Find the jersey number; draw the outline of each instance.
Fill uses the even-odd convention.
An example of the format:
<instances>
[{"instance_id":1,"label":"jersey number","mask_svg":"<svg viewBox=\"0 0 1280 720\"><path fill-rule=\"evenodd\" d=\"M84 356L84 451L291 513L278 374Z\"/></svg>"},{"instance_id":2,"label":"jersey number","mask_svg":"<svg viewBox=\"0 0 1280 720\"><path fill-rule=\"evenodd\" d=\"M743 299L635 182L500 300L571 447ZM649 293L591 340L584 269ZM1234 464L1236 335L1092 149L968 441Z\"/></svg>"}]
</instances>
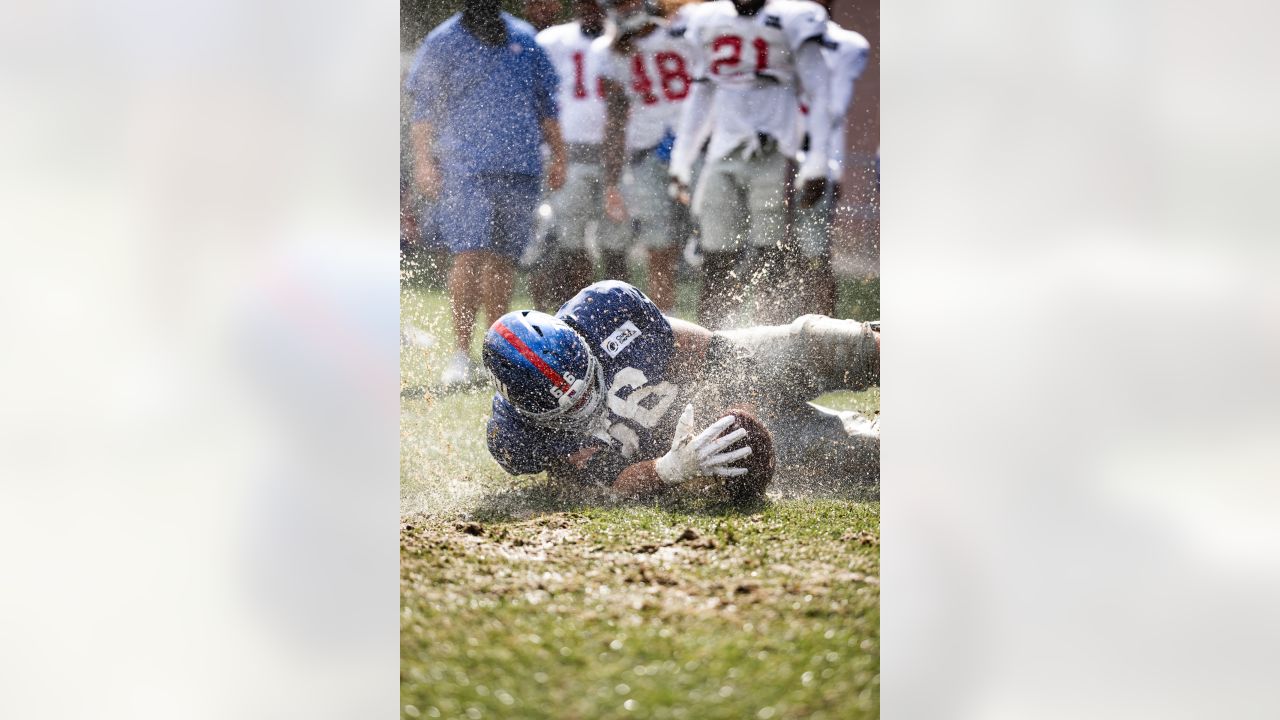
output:
<instances>
[{"instance_id":1,"label":"jersey number","mask_svg":"<svg viewBox=\"0 0 1280 720\"><path fill-rule=\"evenodd\" d=\"M607 402L610 411L624 419L631 420L645 428L652 428L669 408L676 397L678 387L666 380L655 385L646 385L647 377L640 369L628 367L616 374L610 387ZM608 434L622 444L621 452L623 456L629 458L639 450L639 438L635 430L622 422L609 426ZM641 403L651 397L657 399L648 409ZM632 389L625 399L618 396L620 391L628 387Z\"/></svg>"},{"instance_id":2,"label":"jersey number","mask_svg":"<svg viewBox=\"0 0 1280 720\"><path fill-rule=\"evenodd\" d=\"M722 74L722 68L732 71L741 63L743 47L743 37L734 35L722 35L715 38L711 45L713 59L710 68L712 74ZM760 72L768 69L769 55L769 43L762 37L757 37L752 40L752 46L755 52L755 72Z\"/></svg>"},{"instance_id":3,"label":"jersey number","mask_svg":"<svg viewBox=\"0 0 1280 720\"><path fill-rule=\"evenodd\" d=\"M686 69L684 58L679 53L664 51L653 55L663 95L669 101L680 101L688 95L691 83L691 78ZM659 99L654 91L654 85L649 75L643 54L638 53L633 56L632 64L633 88L647 106L657 103Z\"/></svg>"},{"instance_id":4,"label":"jersey number","mask_svg":"<svg viewBox=\"0 0 1280 720\"><path fill-rule=\"evenodd\" d=\"M588 91L586 87L585 59L583 51L575 51L572 56L572 60L574 67L574 85L573 96L577 99L586 99L588 96ZM599 78L597 78L596 96L600 99L604 97L603 85Z\"/></svg>"}]
</instances>

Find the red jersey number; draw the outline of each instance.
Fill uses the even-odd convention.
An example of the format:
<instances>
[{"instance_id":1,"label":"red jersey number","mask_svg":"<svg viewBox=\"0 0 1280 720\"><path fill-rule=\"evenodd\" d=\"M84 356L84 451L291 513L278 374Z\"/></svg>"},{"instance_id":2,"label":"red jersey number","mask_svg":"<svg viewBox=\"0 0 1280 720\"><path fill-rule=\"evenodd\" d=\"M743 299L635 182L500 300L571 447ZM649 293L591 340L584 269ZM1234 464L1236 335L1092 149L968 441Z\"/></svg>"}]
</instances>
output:
<instances>
[{"instance_id":1,"label":"red jersey number","mask_svg":"<svg viewBox=\"0 0 1280 720\"><path fill-rule=\"evenodd\" d=\"M733 72L742 61L743 37L732 35L723 35L715 38L712 42L711 47L713 58L710 67L711 74L716 75L722 74L726 71ZM755 52L755 72L760 72L769 68L769 44L763 37L757 37L752 40L752 47Z\"/></svg>"},{"instance_id":2,"label":"red jersey number","mask_svg":"<svg viewBox=\"0 0 1280 720\"><path fill-rule=\"evenodd\" d=\"M656 104L659 100L653 91L653 84L649 76L643 54L636 53L632 59L633 90L641 97L644 104L649 105Z\"/></svg>"},{"instance_id":3,"label":"red jersey number","mask_svg":"<svg viewBox=\"0 0 1280 720\"><path fill-rule=\"evenodd\" d=\"M655 61L664 95L668 101L674 101L681 100L688 95L692 80L687 71L683 56L674 52L665 51L655 54Z\"/></svg>"},{"instance_id":4,"label":"red jersey number","mask_svg":"<svg viewBox=\"0 0 1280 720\"><path fill-rule=\"evenodd\" d=\"M688 73L683 56L674 52L664 51L657 53L653 56L663 97L668 101L678 101L687 97L693 80ZM654 84L650 76L645 57L638 53L633 56L632 66L633 88L646 105L656 104L659 100L654 90Z\"/></svg>"},{"instance_id":5,"label":"red jersey number","mask_svg":"<svg viewBox=\"0 0 1280 720\"><path fill-rule=\"evenodd\" d=\"M575 51L572 56L572 60L574 67L574 84L573 97L576 99L585 99L589 96L586 86L584 53L580 51ZM604 98L603 82L601 78L597 78L596 89L596 94L597 98Z\"/></svg>"}]
</instances>

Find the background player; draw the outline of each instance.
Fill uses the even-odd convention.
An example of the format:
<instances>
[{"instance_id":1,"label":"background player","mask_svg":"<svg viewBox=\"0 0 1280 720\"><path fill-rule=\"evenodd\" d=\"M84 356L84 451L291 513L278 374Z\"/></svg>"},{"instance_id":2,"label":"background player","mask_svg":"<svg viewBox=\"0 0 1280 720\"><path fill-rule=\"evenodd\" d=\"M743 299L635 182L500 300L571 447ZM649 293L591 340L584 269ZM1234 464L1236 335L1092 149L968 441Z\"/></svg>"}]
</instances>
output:
<instances>
[{"instance_id":1,"label":"background player","mask_svg":"<svg viewBox=\"0 0 1280 720\"><path fill-rule=\"evenodd\" d=\"M651 298L666 313L674 308L677 263L683 243L675 234L675 203L668 192L669 180L668 166L670 146L682 103L692 89L688 44L670 32L666 20L648 13L644 0L620 0L613 3L616 31L614 36L597 41L592 48L592 63L598 68L607 101L607 117L604 135L604 173L606 212L613 220L634 222L636 236L648 253L648 287Z\"/></svg>"},{"instance_id":2,"label":"background player","mask_svg":"<svg viewBox=\"0 0 1280 720\"><path fill-rule=\"evenodd\" d=\"M476 313L482 304L490 318L498 317L509 308L515 263L532 236L534 214L541 182L541 145L544 141L551 149L547 183L554 190L564 184L564 149L557 117L555 72L535 41L530 25L499 10L497 0L467 0L464 11L445 21L427 36L416 55L407 83L413 102L411 131L416 185L426 200L438 200L436 222L454 258L448 279L456 350L441 379L445 386L468 384L474 377L469 353Z\"/></svg>"},{"instance_id":3,"label":"background player","mask_svg":"<svg viewBox=\"0 0 1280 720\"><path fill-rule=\"evenodd\" d=\"M622 256L628 228L621 223L610 219L604 214L601 157L605 118L604 95L595 69L588 60L592 43L604 34L606 27L605 13L595 0L578 0L574 3L575 21L547 28L537 35L537 42L543 48L560 78L559 91L560 120L568 162L565 185L551 196L550 200L557 236L537 273L549 279L547 307L556 308L593 279L593 265L587 246L588 229L594 225L597 243L603 251ZM618 272L617 261L606 259L606 274L612 277Z\"/></svg>"},{"instance_id":4,"label":"background player","mask_svg":"<svg viewBox=\"0 0 1280 720\"><path fill-rule=\"evenodd\" d=\"M647 496L699 476L737 476L747 452L720 452L739 439L726 432L729 423L711 416L736 403L747 402L771 430L778 471L796 478L878 480L879 428L856 413L830 411L805 401L837 388L861 389L879 383L879 325L808 315L786 325L713 333L697 325L665 316L641 291L623 282L604 281L585 288L553 316L533 311L517 311L501 317L485 335L483 360L498 386L488 427L488 446L493 457L512 475L548 471L552 477L604 485L621 494Z\"/></svg>"},{"instance_id":5,"label":"background player","mask_svg":"<svg viewBox=\"0 0 1280 720\"><path fill-rule=\"evenodd\" d=\"M799 96L802 91L811 100L813 113L828 113L829 72L819 44L828 18L824 8L806 0L721 0L687 7L685 34L695 53L695 85L683 109L672 157L671 173L682 194L687 194L702 124L710 117L711 131L706 164L692 203L701 226L704 280L698 319L715 326L723 323L730 305L739 303L743 290L735 267L743 237L753 252L756 288L769 288L785 265L789 178L800 144ZM830 124L824 117L813 122L812 149L799 169L799 205L813 205L826 187ZM768 310L772 298L757 299L762 313Z\"/></svg>"},{"instance_id":6,"label":"background player","mask_svg":"<svg viewBox=\"0 0 1280 720\"><path fill-rule=\"evenodd\" d=\"M544 184L542 201L539 205L535 235L523 254L519 264L521 268L531 270L527 277L528 289L535 305L540 308L557 307L562 298L554 299L557 293L554 287L555 272L548 267L553 258L545 257L556 253L547 251L548 246L554 245L556 232L552 219L550 204L546 202L547 190ZM560 0L525 0L520 15L539 32L559 23L562 7Z\"/></svg>"},{"instance_id":7,"label":"background player","mask_svg":"<svg viewBox=\"0 0 1280 720\"><path fill-rule=\"evenodd\" d=\"M820 45L830 73L829 112L828 185L818 201L809 207L797 206L795 228L798 253L796 270L799 282L794 295L804 297L813 311L824 314L835 314L836 284L831 262L831 243L835 209L841 194L840 182L844 172L846 116L854 98L855 81L866 67L870 51L870 43L859 33L843 28L830 19ZM809 143L815 134L810 126L815 115L810 112L805 114ZM821 0L829 12L832 0Z\"/></svg>"}]
</instances>

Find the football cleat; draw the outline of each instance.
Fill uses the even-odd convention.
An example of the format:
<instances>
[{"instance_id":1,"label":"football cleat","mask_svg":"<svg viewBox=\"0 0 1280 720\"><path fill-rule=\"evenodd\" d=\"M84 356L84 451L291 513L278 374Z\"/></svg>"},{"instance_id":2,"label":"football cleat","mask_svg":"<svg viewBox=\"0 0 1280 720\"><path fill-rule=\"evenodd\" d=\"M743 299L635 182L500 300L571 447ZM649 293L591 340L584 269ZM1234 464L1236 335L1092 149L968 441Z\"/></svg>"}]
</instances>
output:
<instances>
[{"instance_id":1,"label":"football cleat","mask_svg":"<svg viewBox=\"0 0 1280 720\"><path fill-rule=\"evenodd\" d=\"M521 414L542 425L571 431L584 431L603 415L606 410L603 369L583 338L563 320L541 312L526 310L508 313L497 320L485 335L482 353L483 363L497 386L499 394Z\"/></svg>"},{"instance_id":2,"label":"football cleat","mask_svg":"<svg viewBox=\"0 0 1280 720\"><path fill-rule=\"evenodd\" d=\"M455 388L469 385L475 380L476 366L466 353L457 350L441 376L441 384L446 388Z\"/></svg>"}]
</instances>

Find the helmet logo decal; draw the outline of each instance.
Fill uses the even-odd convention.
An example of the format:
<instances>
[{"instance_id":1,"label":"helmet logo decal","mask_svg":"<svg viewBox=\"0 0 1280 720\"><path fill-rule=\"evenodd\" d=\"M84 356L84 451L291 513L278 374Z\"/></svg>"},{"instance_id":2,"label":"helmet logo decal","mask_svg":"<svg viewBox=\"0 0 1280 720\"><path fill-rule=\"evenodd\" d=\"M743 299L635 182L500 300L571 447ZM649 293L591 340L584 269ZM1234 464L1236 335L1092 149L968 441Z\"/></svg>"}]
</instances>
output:
<instances>
[{"instance_id":1,"label":"helmet logo decal","mask_svg":"<svg viewBox=\"0 0 1280 720\"><path fill-rule=\"evenodd\" d=\"M601 348L608 354L610 358L614 358L636 338L641 335L641 331L630 321L626 321L612 332L606 339L601 342Z\"/></svg>"},{"instance_id":2,"label":"helmet logo decal","mask_svg":"<svg viewBox=\"0 0 1280 720\"><path fill-rule=\"evenodd\" d=\"M529 347L504 324L496 323L494 329L524 357L559 390L563 393L569 391L571 386L567 381Z\"/></svg>"}]
</instances>

